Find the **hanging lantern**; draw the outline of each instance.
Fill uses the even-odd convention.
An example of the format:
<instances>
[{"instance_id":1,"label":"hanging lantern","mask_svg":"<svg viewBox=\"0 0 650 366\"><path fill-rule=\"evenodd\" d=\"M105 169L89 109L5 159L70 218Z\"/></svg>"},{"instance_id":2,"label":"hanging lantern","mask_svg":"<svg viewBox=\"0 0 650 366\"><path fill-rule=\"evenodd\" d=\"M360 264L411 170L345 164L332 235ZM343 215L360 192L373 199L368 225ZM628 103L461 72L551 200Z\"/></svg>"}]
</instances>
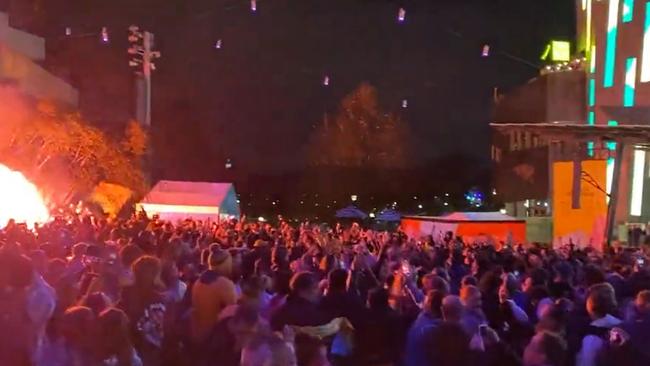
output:
<instances>
[{"instance_id":1,"label":"hanging lantern","mask_svg":"<svg viewBox=\"0 0 650 366\"><path fill-rule=\"evenodd\" d=\"M490 52L490 46L486 44L485 44L482 49L482 57L488 57Z\"/></svg>"},{"instance_id":2,"label":"hanging lantern","mask_svg":"<svg viewBox=\"0 0 650 366\"><path fill-rule=\"evenodd\" d=\"M408 101L407 99L403 99L402 102L402 108L404 108L404 109L408 108Z\"/></svg>"},{"instance_id":3,"label":"hanging lantern","mask_svg":"<svg viewBox=\"0 0 650 366\"><path fill-rule=\"evenodd\" d=\"M222 41L220 38L215 44L215 48L217 49L221 49L222 47Z\"/></svg>"},{"instance_id":4,"label":"hanging lantern","mask_svg":"<svg viewBox=\"0 0 650 366\"><path fill-rule=\"evenodd\" d=\"M101 41L104 43L108 43L109 41L109 36L108 32L107 27L102 27L101 30Z\"/></svg>"},{"instance_id":5,"label":"hanging lantern","mask_svg":"<svg viewBox=\"0 0 650 366\"><path fill-rule=\"evenodd\" d=\"M323 85L325 86L329 86L330 80L329 76L325 76L323 80Z\"/></svg>"},{"instance_id":6,"label":"hanging lantern","mask_svg":"<svg viewBox=\"0 0 650 366\"><path fill-rule=\"evenodd\" d=\"M252 12L256 12L257 11L257 7L256 0L251 0L250 3L250 8Z\"/></svg>"},{"instance_id":7,"label":"hanging lantern","mask_svg":"<svg viewBox=\"0 0 650 366\"><path fill-rule=\"evenodd\" d=\"M65 34L66 36L70 36L72 34L72 30L71 27L66 27L65 30Z\"/></svg>"},{"instance_id":8,"label":"hanging lantern","mask_svg":"<svg viewBox=\"0 0 650 366\"><path fill-rule=\"evenodd\" d=\"M400 8L398 12L398 22L400 22L401 23L405 21L406 10L404 8Z\"/></svg>"}]
</instances>

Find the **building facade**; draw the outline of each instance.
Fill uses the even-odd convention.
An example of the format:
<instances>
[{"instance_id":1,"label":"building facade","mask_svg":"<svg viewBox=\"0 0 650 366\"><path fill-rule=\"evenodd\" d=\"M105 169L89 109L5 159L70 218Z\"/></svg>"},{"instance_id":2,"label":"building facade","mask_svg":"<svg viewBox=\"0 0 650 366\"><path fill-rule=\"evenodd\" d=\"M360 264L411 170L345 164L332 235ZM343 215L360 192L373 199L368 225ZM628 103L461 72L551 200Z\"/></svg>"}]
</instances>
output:
<instances>
[{"instance_id":1,"label":"building facade","mask_svg":"<svg viewBox=\"0 0 650 366\"><path fill-rule=\"evenodd\" d=\"M23 93L34 98L47 100L73 107L78 105L79 96L77 90L66 82L47 71L41 64L45 59L45 40L42 38L10 26L8 14L0 12L0 81L6 85L11 85L17 88Z\"/></svg>"},{"instance_id":2,"label":"building facade","mask_svg":"<svg viewBox=\"0 0 650 366\"><path fill-rule=\"evenodd\" d=\"M585 122L590 125L634 125L645 126L650 125L650 0L576 0L577 23L576 42L576 52L585 56L588 61L585 70L586 75L587 107ZM638 146L626 146L620 159L622 170L620 181L619 202L617 206L617 222L646 224L650 221L649 161L645 149ZM607 164L608 190L614 163L613 159L609 157ZM606 146L611 150L615 148L615 144L611 143Z\"/></svg>"}]
</instances>

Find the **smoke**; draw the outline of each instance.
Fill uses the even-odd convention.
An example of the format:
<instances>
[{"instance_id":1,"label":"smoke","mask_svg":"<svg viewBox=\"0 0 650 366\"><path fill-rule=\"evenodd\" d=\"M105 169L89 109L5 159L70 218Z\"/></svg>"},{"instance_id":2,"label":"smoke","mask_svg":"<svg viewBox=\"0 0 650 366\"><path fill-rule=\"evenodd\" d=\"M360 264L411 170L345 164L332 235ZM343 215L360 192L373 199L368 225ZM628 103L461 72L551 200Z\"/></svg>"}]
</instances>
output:
<instances>
[{"instance_id":1,"label":"smoke","mask_svg":"<svg viewBox=\"0 0 650 366\"><path fill-rule=\"evenodd\" d=\"M0 86L0 146L6 146L10 139L15 128L22 124L27 122L33 115L33 111L28 102L15 87L9 86Z\"/></svg>"}]
</instances>

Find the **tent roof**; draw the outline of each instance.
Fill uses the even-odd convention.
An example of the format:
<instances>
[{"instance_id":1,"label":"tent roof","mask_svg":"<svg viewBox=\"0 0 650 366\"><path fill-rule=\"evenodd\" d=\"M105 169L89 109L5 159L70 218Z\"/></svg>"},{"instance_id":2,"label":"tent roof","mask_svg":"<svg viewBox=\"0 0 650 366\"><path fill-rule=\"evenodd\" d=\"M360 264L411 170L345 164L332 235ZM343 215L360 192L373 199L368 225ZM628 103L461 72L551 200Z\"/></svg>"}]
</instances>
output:
<instances>
[{"instance_id":1,"label":"tent roof","mask_svg":"<svg viewBox=\"0 0 650 366\"><path fill-rule=\"evenodd\" d=\"M220 206L234 186L230 183L192 182L186 181L172 181L162 180L157 183L147 195L143 198L142 203L173 205L215 206Z\"/></svg>"},{"instance_id":2,"label":"tent roof","mask_svg":"<svg viewBox=\"0 0 650 366\"><path fill-rule=\"evenodd\" d=\"M355 206L354 205L350 205L337 211L335 216L338 218L352 218L365 219L368 215Z\"/></svg>"},{"instance_id":3,"label":"tent roof","mask_svg":"<svg viewBox=\"0 0 650 366\"><path fill-rule=\"evenodd\" d=\"M419 216L412 216L404 217L409 219L437 221L444 222L521 222L525 221L497 212L455 212L444 216L433 217Z\"/></svg>"}]
</instances>

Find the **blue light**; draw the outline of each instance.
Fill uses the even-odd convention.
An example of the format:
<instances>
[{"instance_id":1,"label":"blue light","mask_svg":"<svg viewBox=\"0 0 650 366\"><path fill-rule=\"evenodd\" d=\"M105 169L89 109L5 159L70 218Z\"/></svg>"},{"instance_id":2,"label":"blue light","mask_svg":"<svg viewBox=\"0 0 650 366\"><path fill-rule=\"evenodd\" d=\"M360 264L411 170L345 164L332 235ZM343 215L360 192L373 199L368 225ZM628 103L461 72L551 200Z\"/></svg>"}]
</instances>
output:
<instances>
[{"instance_id":1,"label":"blue light","mask_svg":"<svg viewBox=\"0 0 650 366\"><path fill-rule=\"evenodd\" d=\"M624 23L631 22L633 19L634 4L634 0L624 0L623 4L622 13L622 20Z\"/></svg>"},{"instance_id":2,"label":"blue light","mask_svg":"<svg viewBox=\"0 0 650 366\"><path fill-rule=\"evenodd\" d=\"M607 40L605 56L605 63L603 83L603 87L612 87L614 83L616 50L618 18L619 0L610 0L609 3L607 29Z\"/></svg>"},{"instance_id":3,"label":"blue light","mask_svg":"<svg viewBox=\"0 0 650 366\"><path fill-rule=\"evenodd\" d=\"M614 142L608 142L607 144L607 148L610 150L615 150L616 148L616 143ZM611 121L608 121L608 125L611 126L618 126L618 122L613 120L609 120Z\"/></svg>"},{"instance_id":4,"label":"blue light","mask_svg":"<svg viewBox=\"0 0 650 366\"><path fill-rule=\"evenodd\" d=\"M625 76L625 80L623 100L623 107L630 107L634 106L635 102L635 95L636 73L636 64L637 66L636 58L628 58L626 61Z\"/></svg>"}]
</instances>

